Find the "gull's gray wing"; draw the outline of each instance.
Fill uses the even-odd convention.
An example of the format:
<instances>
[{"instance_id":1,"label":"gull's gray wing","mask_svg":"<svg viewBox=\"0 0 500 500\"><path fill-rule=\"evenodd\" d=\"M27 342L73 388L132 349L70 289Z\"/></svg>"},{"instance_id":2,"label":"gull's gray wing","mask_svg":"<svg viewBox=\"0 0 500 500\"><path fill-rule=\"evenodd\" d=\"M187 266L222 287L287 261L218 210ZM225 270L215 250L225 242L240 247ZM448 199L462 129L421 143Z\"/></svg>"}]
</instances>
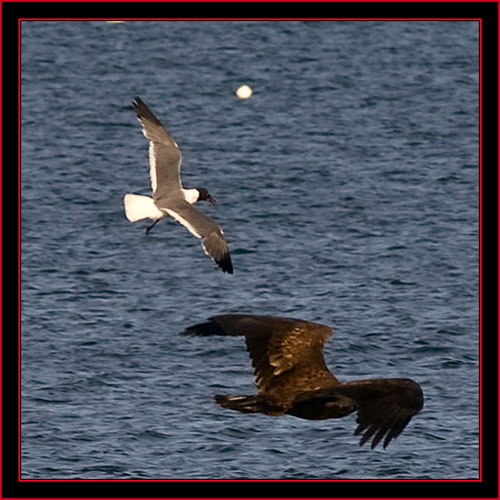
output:
<instances>
[{"instance_id":1,"label":"gull's gray wing","mask_svg":"<svg viewBox=\"0 0 500 500\"><path fill-rule=\"evenodd\" d=\"M203 249L207 255L211 256L223 271L232 274L233 270L230 254L225 236L219 225L211 218L198 211L190 204L186 200L176 199L174 200L168 200L158 204L159 208L165 211L172 217L188 229L193 235L202 240L202 245Z\"/></svg>"},{"instance_id":2,"label":"gull's gray wing","mask_svg":"<svg viewBox=\"0 0 500 500\"><path fill-rule=\"evenodd\" d=\"M150 175L154 199L160 198L165 195L169 191L181 189L180 171L182 160L182 154L176 142L144 102L137 96L133 102L134 108L138 119L141 125L144 136L150 140L149 153Z\"/></svg>"}]
</instances>

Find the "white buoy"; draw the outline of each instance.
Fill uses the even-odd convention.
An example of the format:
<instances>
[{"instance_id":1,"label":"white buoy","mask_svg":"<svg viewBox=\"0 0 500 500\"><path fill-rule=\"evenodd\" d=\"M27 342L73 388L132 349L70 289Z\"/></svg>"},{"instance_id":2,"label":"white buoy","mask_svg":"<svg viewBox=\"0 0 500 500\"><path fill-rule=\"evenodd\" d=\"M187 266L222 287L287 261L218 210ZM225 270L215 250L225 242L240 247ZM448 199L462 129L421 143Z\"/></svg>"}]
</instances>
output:
<instances>
[{"instance_id":1,"label":"white buoy","mask_svg":"<svg viewBox=\"0 0 500 500\"><path fill-rule=\"evenodd\" d=\"M105 21L109 24L116 24L123 23L126 21L118 20L107 20L109 21Z\"/></svg>"},{"instance_id":2,"label":"white buoy","mask_svg":"<svg viewBox=\"0 0 500 500\"><path fill-rule=\"evenodd\" d=\"M250 97L251 97L253 91L252 90L249 86L245 85L241 86L237 89L236 94L240 99L246 99Z\"/></svg>"}]
</instances>

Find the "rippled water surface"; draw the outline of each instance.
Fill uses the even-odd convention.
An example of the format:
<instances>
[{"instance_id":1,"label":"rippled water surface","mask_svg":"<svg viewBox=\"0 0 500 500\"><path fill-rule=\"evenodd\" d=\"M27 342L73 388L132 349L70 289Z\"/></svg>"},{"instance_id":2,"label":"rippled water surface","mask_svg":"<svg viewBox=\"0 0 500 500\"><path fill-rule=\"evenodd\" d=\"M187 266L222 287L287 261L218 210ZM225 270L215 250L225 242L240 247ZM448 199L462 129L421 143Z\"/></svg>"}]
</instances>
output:
<instances>
[{"instance_id":1,"label":"rippled water surface","mask_svg":"<svg viewBox=\"0 0 500 500\"><path fill-rule=\"evenodd\" d=\"M132 21L123 23L23 21L22 26L21 318L22 376L22 478L477 478L478 472L478 28L477 22L256 22ZM180 338L182 329L219 312L251 312L299 317L332 325L336 332L324 350L327 364L341 380L380 376L413 378L423 386L425 408L387 450L359 448L354 414L341 420L307 421L288 416L245 415L220 408L211 401L214 393L251 394L255 389L243 338ZM234 276L223 274L203 253L197 240L174 221L161 221L149 236L144 235L145 222L130 224L124 217L122 199L125 192L149 193L147 145L131 107L132 97L139 94L171 131L184 152L183 184L206 187L219 202L215 208L203 203L199 209L217 219L226 233L233 256ZM245 83L255 91L249 100L238 100L234 91Z\"/></svg>"}]
</instances>

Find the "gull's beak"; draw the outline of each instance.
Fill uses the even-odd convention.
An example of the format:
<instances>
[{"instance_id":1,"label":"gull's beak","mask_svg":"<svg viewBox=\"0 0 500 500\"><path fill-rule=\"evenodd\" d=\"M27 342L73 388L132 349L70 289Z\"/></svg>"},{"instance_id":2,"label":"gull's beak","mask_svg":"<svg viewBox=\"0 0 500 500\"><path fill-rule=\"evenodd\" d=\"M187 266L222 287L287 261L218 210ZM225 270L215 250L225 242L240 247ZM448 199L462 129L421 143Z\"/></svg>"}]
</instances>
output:
<instances>
[{"instance_id":1,"label":"gull's beak","mask_svg":"<svg viewBox=\"0 0 500 500\"><path fill-rule=\"evenodd\" d=\"M210 196L207 201L211 204L215 206L217 203L217 201L211 196Z\"/></svg>"}]
</instances>

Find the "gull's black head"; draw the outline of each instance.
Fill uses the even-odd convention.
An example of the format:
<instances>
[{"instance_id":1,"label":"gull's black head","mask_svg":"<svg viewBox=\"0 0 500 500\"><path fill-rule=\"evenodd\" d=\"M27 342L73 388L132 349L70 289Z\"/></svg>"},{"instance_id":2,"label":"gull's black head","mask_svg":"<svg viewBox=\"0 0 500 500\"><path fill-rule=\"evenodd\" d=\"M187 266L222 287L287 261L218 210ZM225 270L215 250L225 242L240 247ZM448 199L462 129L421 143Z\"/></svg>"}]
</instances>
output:
<instances>
[{"instance_id":1,"label":"gull's black head","mask_svg":"<svg viewBox=\"0 0 500 500\"><path fill-rule=\"evenodd\" d=\"M216 200L211 196L207 189L198 187L197 189L199 193L199 197L198 200L203 201L207 201L213 205L217 204L216 203Z\"/></svg>"}]
</instances>

